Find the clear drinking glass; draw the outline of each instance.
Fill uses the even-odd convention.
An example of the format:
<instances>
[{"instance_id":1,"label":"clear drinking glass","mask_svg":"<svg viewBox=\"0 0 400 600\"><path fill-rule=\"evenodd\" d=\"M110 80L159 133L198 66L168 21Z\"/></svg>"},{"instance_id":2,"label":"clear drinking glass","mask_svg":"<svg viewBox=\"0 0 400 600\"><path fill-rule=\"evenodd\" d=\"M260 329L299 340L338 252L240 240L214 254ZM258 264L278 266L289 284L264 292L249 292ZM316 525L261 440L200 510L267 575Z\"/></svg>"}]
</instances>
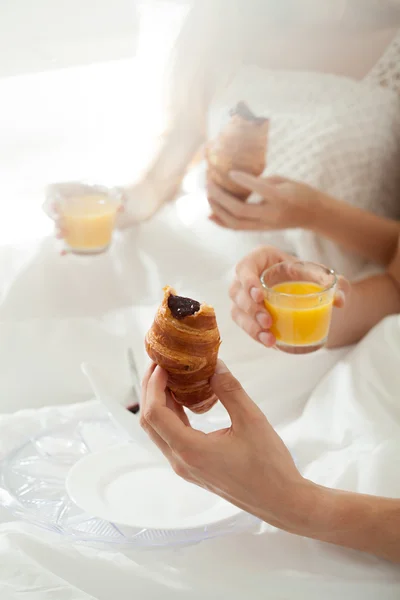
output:
<instances>
[{"instance_id":1,"label":"clear drinking glass","mask_svg":"<svg viewBox=\"0 0 400 600\"><path fill-rule=\"evenodd\" d=\"M261 277L261 281L265 296L265 305L273 320L271 331L276 338L276 347L285 352L295 354L307 354L318 350L326 344L330 327L334 297L337 285L337 277L334 271L321 265L310 262L293 262L289 261L277 264L266 270Z\"/></svg>"},{"instance_id":2,"label":"clear drinking glass","mask_svg":"<svg viewBox=\"0 0 400 600\"><path fill-rule=\"evenodd\" d=\"M122 203L121 195L118 191L100 186L81 183L76 183L55 185L49 187L45 210L50 217L57 221L62 230L64 242L67 250L76 254L97 254L107 250L112 240L117 213Z\"/></svg>"}]
</instances>

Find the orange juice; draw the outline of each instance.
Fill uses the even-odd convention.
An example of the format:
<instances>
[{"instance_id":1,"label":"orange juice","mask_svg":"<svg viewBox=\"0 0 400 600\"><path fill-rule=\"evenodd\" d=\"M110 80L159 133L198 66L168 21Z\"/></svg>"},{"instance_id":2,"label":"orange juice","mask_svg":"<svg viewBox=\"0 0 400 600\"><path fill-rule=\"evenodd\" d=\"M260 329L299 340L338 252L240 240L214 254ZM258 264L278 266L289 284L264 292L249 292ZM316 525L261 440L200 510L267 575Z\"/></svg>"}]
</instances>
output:
<instances>
[{"instance_id":1,"label":"orange juice","mask_svg":"<svg viewBox=\"0 0 400 600\"><path fill-rule=\"evenodd\" d=\"M277 284L271 288L271 292L268 299L265 299L265 305L273 320L271 331L279 342L292 346L313 346L324 342L328 335L330 325L333 302L333 294L327 297L324 293L327 289L316 283L303 281L290 281Z\"/></svg>"},{"instance_id":2,"label":"orange juice","mask_svg":"<svg viewBox=\"0 0 400 600\"><path fill-rule=\"evenodd\" d=\"M66 243L72 251L86 253L99 252L107 248L111 242L115 221L116 214L118 206L116 202L100 194L89 194L67 199L61 207L62 226L65 232L64 237Z\"/></svg>"}]
</instances>

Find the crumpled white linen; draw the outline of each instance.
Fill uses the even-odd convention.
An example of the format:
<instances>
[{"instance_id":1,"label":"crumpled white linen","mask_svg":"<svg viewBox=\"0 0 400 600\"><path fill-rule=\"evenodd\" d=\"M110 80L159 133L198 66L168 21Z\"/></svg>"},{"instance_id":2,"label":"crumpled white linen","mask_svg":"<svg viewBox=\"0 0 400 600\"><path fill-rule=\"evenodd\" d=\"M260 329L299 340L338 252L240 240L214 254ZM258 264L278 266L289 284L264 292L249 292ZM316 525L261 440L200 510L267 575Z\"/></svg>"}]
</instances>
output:
<instances>
[{"instance_id":1,"label":"crumpled white linen","mask_svg":"<svg viewBox=\"0 0 400 600\"><path fill-rule=\"evenodd\" d=\"M0 533L0 589L2 599L14 599L24 592L29 599L80 600L118 598L128 600L136 594L141 598L241 598L250 593L255 598L310 598L393 599L398 597L400 574L398 568L373 557L292 536L266 526L257 535L247 534L211 541L183 549L115 553L69 544L60 538L12 521L4 512ZM306 475L319 482L352 490L400 497L400 486L398 477L400 409L398 405L399 375L396 371L400 350L400 317L394 317L385 321L356 348L342 358L311 394L300 417L281 427L280 432L295 453L300 466ZM70 420L99 415L98 403L87 402L79 405L45 408L20 412L0 417L0 451L2 455L37 431ZM263 407L268 414L276 398L272 396ZM259 370L258 382L267 385L264 372Z\"/></svg>"},{"instance_id":2,"label":"crumpled white linen","mask_svg":"<svg viewBox=\"0 0 400 600\"><path fill-rule=\"evenodd\" d=\"M249 389L257 401L272 393L278 400L273 411L278 416L284 411L286 388L296 386L296 397L309 392L342 352L321 353L312 358L304 358L301 369L295 359L275 352L268 353L250 339L231 322L228 292L235 263L258 243L257 235L237 240L234 232L221 232L216 226L202 222L198 226L185 224L181 203L167 207L150 222L118 236L108 253L92 258L58 255L54 240L47 239L10 251L10 259L0 264L0 358L2 367L0 381L0 411L7 412L22 408L77 402L90 398L92 393L80 370L82 361L94 362L114 373L117 384L116 393L125 393L131 383L125 352L130 345L133 349L141 372L146 367L143 338L162 296L162 287L168 284L176 288L178 292L214 304L223 340L221 354L238 376L248 381ZM257 385L257 372L264 370L267 360L271 365L268 387ZM185 208L196 205L196 197L187 195ZM282 376L282 366L290 364L291 378ZM2 248L3 256L7 256L6 248Z\"/></svg>"},{"instance_id":3,"label":"crumpled white linen","mask_svg":"<svg viewBox=\"0 0 400 600\"><path fill-rule=\"evenodd\" d=\"M259 347L230 322L227 292L234 264L266 236L222 231L206 221L204 197L194 191L144 225L117 237L109 253L93 258L59 257L54 239L42 237L53 229L41 211L43 183L84 177L110 184L131 178L133 168L142 169L154 149L149 139L149 126L158 124L144 118L137 92L139 83L131 60L0 80L1 101L0 124L0 205L3 211L0 227L0 414L0 458L31 435L69 420L99 416L100 410L79 367L83 360L100 365L114 375L116 394L124 397L131 385L125 350L132 346L141 372L146 365L142 336L151 322L164 284L174 285L178 291L215 304L223 340L221 354L288 443L304 473L319 482L372 493L398 495L398 410L399 319L387 320L355 350L322 351L309 357L292 357ZM391 600L399 597L400 576L398 568L368 556L295 537L266 527L260 535L247 534L177 550L115 553L75 545L14 520L10 514L0 509L0 600L103 600L228 598L314 599ZM158 86L143 98L148 114L157 115Z\"/></svg>"},{"instance_id":4,"label":"crumpled white linen","mask_svg":"<svg viewBox=\"0 0 400 600\"><path fill-rule=\"evenodd\" d=\"M89 402L67 406L61 404L91 399L91 392L79 369L82 359L99 364L114 374L116 394L125 394L131 384L125 349L132 347L141 373L147 364L142 341L161 296L162 285L171 284L180 292L215 304L223 341L221 355L286 440L304 474L317 482L352 490L400 497L398 428L400 423L400 409L396 403L399 387L400 320L397 316L385 321L356 348L296 357L268 350L253 342L231 322L227 290L235 261L255 244L251 237L237 245L233 231L220 235L212 225L200 228L182 221L182 209L195 199L188 198L166 208L154 220L118 237L109 253L96 258L58 257L52 239L12 252L13 262L4 265L1 290L0 321L0 397L4 413L26 406L32 409L0 417L0 448L1 456L35 432L67 419L99 414L98 404ZM262 532L215 540L179 550L114 553L81 546L73 546L59 538L16 522L5 512L0 530L0 598L16 598L23 593L34 600L48 597L57 600L154 598L240 598L250 594L255 598L312 598L393 599L398 597L400 574L398 568L375 558L296 537L265 526ZM58 407L33 409L48 404Z\"/></svg>"}]
</instances>

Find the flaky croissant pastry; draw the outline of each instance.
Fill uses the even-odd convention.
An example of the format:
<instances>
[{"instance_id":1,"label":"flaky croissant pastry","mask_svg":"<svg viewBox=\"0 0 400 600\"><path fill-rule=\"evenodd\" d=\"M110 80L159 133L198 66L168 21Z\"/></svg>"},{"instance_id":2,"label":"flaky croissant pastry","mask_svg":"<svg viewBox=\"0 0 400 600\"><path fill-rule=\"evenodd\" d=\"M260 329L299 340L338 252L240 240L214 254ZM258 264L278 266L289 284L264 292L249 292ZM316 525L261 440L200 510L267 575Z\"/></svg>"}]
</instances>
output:
<instances>
[{"instance_id":1,"label":"flaky croissant pastry","mask_svg":"<svg viewBox=\"0 0 400 600\"><path fill-rule=\"evenodd\" d=\"M203 413L207 411L216 403L217 399L210 386L209 380L214 375L220 343L220 337L214 310L211 306L186 298L178 296L172 288L166 287L164 291L164 299L156 314L152 327L148 332L145 339L145 344L148 355L154 362L168 372L168 387L176 401L196 413Z\"/></svg>"},{"instance_id":2,"label":"flaky croissant pastry","mask_svg":"<svg viewBox=\"0 0 400 600\"><path fill-rule=\"evenodd\" d=\"M206 157L208 165L208 178L224 190L241 200L245 202L250 195L249 191L232 181L228 173L233 170L242 171L258 177L263 173L266 166L266 158L269 127L269 120L255 116L245 103L241 102L230 113L231 119L216 138L207 145L206 152Z\"/></svg>"}]
</instances>

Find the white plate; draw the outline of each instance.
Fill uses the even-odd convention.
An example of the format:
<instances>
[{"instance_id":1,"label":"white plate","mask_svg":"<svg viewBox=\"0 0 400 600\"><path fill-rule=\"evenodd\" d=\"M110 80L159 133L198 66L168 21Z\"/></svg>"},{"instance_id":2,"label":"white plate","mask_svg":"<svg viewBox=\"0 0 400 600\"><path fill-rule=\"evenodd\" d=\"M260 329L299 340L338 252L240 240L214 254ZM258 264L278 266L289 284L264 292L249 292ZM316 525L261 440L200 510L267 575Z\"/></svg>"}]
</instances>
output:
<instances>
[{"instance_id":1,"label":"white plate","mask_svg":"<svg viewBox=\"0 0 400 600\"><path fill-rule=\"evenodd\" d=\"M70 471L66 481L67 492L72 500L82 509L92 515L105 520L137 529L177 530L202 528L222 522L236 516L243 511L213 494L178 477L163 458L156 459L134 444L125 444L88 456L77 463Z\"/></svg>"}]
</instances>

